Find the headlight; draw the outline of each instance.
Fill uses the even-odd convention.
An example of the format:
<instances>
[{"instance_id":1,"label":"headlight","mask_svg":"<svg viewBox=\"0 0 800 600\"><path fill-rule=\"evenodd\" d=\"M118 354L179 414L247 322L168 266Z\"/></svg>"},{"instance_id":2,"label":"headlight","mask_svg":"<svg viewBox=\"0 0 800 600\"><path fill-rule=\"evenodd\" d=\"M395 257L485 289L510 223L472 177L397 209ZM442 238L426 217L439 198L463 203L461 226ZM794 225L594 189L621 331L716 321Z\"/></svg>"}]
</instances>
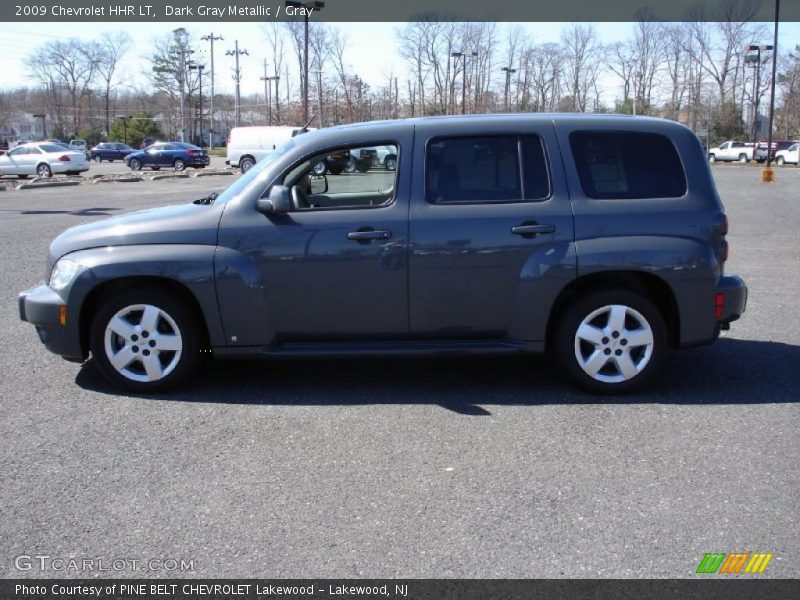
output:
<instances>
[{"instance_id":1,"label":"headlight","mask_svg":"<svg viewBox=\"0 0 800 600\"><path fill-rule=\"evenodd\" d=\"M55 265L52 270L49 283L50 287L57 291L60 291L70 284L79 272L81 268L80 264L72 260L65 258L61 258Z\"/></svg>"}]
</instances>

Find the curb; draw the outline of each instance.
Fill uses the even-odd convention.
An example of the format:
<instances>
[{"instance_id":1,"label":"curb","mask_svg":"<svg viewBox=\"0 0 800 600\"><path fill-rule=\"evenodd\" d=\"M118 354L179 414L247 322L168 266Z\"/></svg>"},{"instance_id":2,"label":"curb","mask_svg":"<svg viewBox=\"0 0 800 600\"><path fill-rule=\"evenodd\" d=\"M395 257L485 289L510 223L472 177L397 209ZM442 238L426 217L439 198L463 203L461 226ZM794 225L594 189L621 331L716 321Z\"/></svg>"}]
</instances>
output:
<instances>
[{"instance_id":1,"label":"curb","mask_svg":"<svg viewBox=\"0 0 800 600\"><path fill-rule=\"evenodd\" d=\"M180 173L175 173L173 174L157 174L149 177L147 180L151 181L167 179L177 179L188 178L189 176L188 174Z\"/></svg>"},{"instance_id":2,"label":"curb","mask_svg":"<svg viewBox=\"0 0 800 600\"><path fill-rule=\"evenodd\" d=\"M134 176L111 177L105 176L101 176L94 179L89 183L93 184L106 183L115 183L119 182L121 183L130 182L140 182L144 180L144 177Z\"/></svg>"},{"instance_id":3,"label":"curb","mask_svg":"<svg viewBox=\"0 0 800 600\"><path fill-rule=\"evenodd\" d=\"M35 181L30 182L22 184L17 187L18 190L44 188L57 187L76 186L81 185L82 182L78 181L52 181L39 183Z\"/></svg>"},{"instance_id":4,"label":"curb","mask_svg":"<svg viewBox=\"0 0 800 600\"><path fill-rule=\"evenodd\" d=\"M224 175L231 175L234 173L230 171L203 171L197 170L190 176L195 177L217 176Z\"/></svg>"}]
</instances>

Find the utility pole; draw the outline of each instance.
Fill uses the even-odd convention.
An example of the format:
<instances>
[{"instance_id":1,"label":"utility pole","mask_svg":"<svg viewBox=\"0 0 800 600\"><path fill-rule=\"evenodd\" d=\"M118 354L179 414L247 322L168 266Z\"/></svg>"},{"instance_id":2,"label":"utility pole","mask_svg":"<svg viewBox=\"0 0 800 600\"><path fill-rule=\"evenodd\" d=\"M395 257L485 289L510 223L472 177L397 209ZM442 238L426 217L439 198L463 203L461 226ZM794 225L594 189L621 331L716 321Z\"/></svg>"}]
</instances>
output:
<instances>
[{"instance_id":1,"label":"utility pole","mask_svg":"<svg viewBox=\"0 0 800 600\"><path fill-rule=\"evenodd\" d=\"M505 86L504 101L504 111L508 113L509 107L509 99L510 79L512 74L516 73L516 69L509 66L507 67L502 67L501 70L505 72L506 76Z\"/></svg>"},{"instance_id":2,"label":"utility pole","mask_svg":"<svg viewBox=\"0 0 800 600\"><path fill-rule=\"evenodd\" d=\"M201 40L210 42L210 63L211 67L210 104L210 119L209 142L209 148L213 147L214 121L214 84L215 80L214 69L214 40L221 41L225 39L221 36L217 36L212 32L205 36L201 37Z\"/></svg>"},{"instance_id":3,"label":"utility pole","mask_svg":"<svg viewBox=\"0 0 800 600\"><path fill-rule=\"evenodd\" d=\"M777 58L779 23L780 0L775 0L774 25L773 53L772 58L773 62L772 67L771 92L770 101L770 108L768 132L767 169L770 169L774 154L772 149L773 131L776 81L777 74L776 70L777 66Z\"/></svg>"},{"instance_id":4,"label":"utility pole","mask_svg":"<svg viewBox=\"0 0 800 600\"><path fill-rule=\"evenodd\" d=\"M239 56L244 55L249 55L248 51L243 49L239 49L238 40L235 40L235 49L226 51L226 56L235 56L235 62L234 79L236 84L235 91L235 113L234 118L236 127L240 126L240 86L241 74L239 60Z\"/></svg>"},{"instance_id":5,"label":"utility pole","mask_svg":"<svg viewBox=\"0 0 800 600\"><path fill-rule=\"evenodd\" d=\"M198 70L199 98L199 126L200 132L199 136L200 140L199 144L202 145L203 135L203 105L202 82L203 69L204 71L206 65L198 64L193 62L189 64L189 70Z\"/></svg>"},{"instance_id":6,"label":"utility pole","mask_svg":"<svg viewBox=\"0 0 800 600\"><path fill-rule=\"evenodd\" d=\"M323 121L323 102L322 79L322 70L316 70L313 72L317 74L318 92L318 117L319 127L321 128L324 126Z\"/></svg>"},{"instance_id":7,"label":"utility pole","mask_svg":"<svg viewBox=\"0 0 800 600\"><path fill-rule=\"evenodd\" d=\"M267 66L267 61L264 57L263 67L264 71L264 75L260 78L264 83L265 97L265 101L267 105L267 124L272 126L271 86L271 79L268 75Z\"/></svg>"}]
</instances>

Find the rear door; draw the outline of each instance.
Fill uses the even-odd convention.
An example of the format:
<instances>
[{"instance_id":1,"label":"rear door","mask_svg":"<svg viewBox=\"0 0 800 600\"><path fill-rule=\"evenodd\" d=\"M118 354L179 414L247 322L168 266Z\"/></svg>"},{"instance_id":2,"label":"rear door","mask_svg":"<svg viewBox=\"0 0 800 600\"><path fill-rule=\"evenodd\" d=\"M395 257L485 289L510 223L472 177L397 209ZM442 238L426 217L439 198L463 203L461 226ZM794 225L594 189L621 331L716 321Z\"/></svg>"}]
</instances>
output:
<instances>
[{"instance_id":1,"label":"rear door","mask_svg":"<svg viewBox=\"0 0 800 600\"><path fill-rule=\"evenodd\" d=\"M559 160L558 144L552 122L543 119L515 120L506 123L499 121L478 126L467 121L448 124L446 137L436 122L417 126L414 157L415 167L410 226L409 290L411 335L420 338L454 339L501 338L536 340L536 315L546 318L555 288L549 283L571 278L577 266L573 248L573 222L570 201Z\"/></svg>"}]
</instances>

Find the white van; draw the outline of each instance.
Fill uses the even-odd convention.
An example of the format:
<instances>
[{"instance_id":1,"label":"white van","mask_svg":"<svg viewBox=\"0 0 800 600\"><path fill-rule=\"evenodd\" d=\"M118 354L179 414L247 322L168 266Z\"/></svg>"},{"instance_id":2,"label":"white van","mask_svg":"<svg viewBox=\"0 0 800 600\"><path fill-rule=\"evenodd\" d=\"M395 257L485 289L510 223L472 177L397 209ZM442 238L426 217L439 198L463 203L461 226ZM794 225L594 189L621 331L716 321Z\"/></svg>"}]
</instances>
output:
<instances>
[{"instance_id":1,"label":"white van","mask_svg":"<svg viewBox=\"0 0 800 600\"><path fill-rule=\"evenodd\" d=\"M302 128L287 126L249 126L247 127L238 127L231 129L227 142L227 152L226 165L241 168L242 172L249 170L254 164L273 151L276 147L294 136Z\"/></svg>"}]
</instances>

